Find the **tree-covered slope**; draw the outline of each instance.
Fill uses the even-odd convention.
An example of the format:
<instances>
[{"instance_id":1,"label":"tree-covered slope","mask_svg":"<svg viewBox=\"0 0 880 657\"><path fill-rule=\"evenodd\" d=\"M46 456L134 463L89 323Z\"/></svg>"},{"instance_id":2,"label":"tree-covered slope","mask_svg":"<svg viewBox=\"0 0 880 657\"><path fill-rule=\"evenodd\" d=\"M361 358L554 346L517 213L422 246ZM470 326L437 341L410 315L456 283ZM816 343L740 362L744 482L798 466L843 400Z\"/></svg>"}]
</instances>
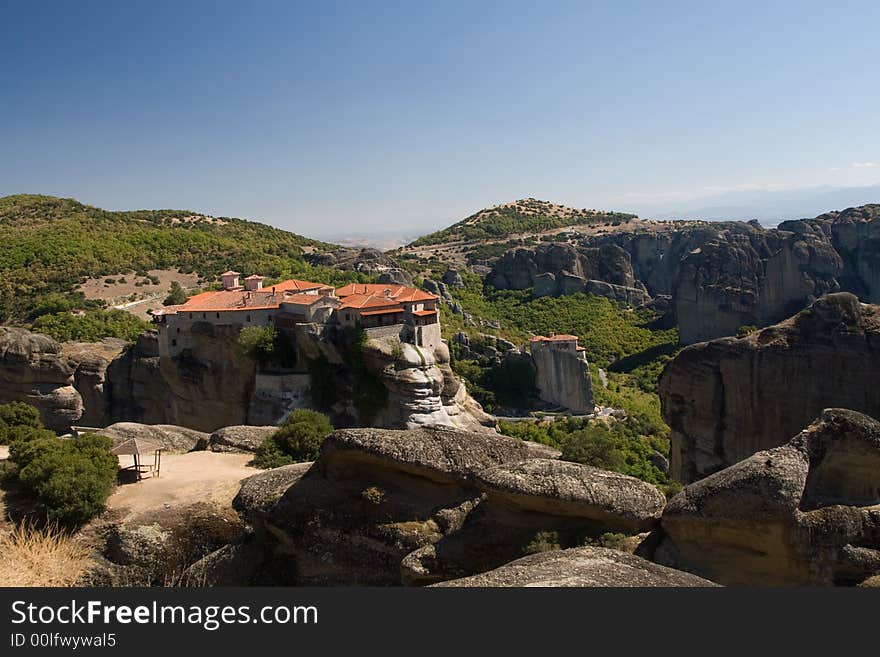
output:
<instances>
[{"instance_id":1,"label":"tree-covered slope","mask_svg":"<svg viewBox=\"0 0 880 657\"><path fill-rule=\"evenodd\" d=\"M506 238L514 235L538 233L570 226L626 222L636 218L636 215L587 209L577 209L530 198L503 204L482 210L445 229L423 236L409 246L422 246L460 241L496 240Z\"/></svg>"},{"instance_id":2,"label":"tree-covered slope","mask_svg":"<svg viewBox=\"0 0 880 657\"><path fill-rule=\"evenodd\" d=\"M17 195L0 198L0 322L21 321L33 316L33 310L49 295L64 295L75 299L74 289L88 277L106 276L126 271L173 268L196 272L209 281L228 268L274 276L284 274L327 278L332 273L315 270L303 260L303 248L324 249L329 245L259 223L233 218L214 218L189 211L171 210L152 210L113 212L82 204L75 200L36 195Z\"/></svg>"}]
</instances>

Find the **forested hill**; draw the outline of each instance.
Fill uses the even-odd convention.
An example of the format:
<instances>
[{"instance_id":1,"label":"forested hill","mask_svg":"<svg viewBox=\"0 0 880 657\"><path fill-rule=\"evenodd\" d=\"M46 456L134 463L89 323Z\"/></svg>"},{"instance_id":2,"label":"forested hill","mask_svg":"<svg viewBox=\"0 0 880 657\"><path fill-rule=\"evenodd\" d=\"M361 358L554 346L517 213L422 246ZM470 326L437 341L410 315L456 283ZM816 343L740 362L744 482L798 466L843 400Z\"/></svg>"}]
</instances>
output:
<instances>
[{"instance_id":1,"label":"forested hill","mask_svg":"<svg viewBox=\"0 0 880 657\"><path fill-rule=\"evenodd\" d=\"M503 239L514 235L533 234L579 225L596 225L627 222L636 219L636 215L588 209L578 209L530 198L502 204L482 210L442 230L423 236L410 245L415 247L461 241L465 242Z\"/></svg>"},{"instance_id":2,"label":"forested hill","mask_svg":"<svg viewBox=\"0 0 880 657\"><path fill-rule=\"evenodd\" d=\"M327 250L329 245L259 223L233 218L216 218L189 211L171 210L152 210L113 212L81 204L75 200L37 195L16 195L0 198L0 323L26 320L39 303L49 295L55 298L61 295L76 301L75 288L88 277L107 276L126 271L174 268L195 272L209 281L228 268L274 276L283 274L328 277L332 273L311 268L303 258L304 249Z\"/></svg>"}]
</instances>

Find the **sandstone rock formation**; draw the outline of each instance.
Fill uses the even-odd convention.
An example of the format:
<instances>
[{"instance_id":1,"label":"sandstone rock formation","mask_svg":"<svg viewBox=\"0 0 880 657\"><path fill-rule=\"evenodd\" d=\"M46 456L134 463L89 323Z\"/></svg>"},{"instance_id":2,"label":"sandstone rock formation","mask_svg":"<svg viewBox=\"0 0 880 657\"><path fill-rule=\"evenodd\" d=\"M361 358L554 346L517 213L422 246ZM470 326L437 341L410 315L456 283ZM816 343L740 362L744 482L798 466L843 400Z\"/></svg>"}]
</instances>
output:
<instances>
[{"instance_id":1,"label":"sandstone rock formation","mask_svg":"<svg viewBox=\"0 0 880 657\"><path fill-rule=\"evenodd\" d=\"M214 431L206 441L197 445L195 449L207 449L214 452L256 452L264 440L278 431L278 426L255 426L240 425L221 428Z\"/></svg>"},{"instance_id":2,"label":"sandstone rock formation","mask_svg":"<svg viewBox=\"0 0 880 657\"><path fill-rule=\"evenodd\" d=\"M794 226L799 231L765 230L747 224L722 232L714 239L687 254L680 262L674 295L681 343L690 344L724 335L734 335L741 326L765 326L789 316L823 294L838 291L843 262L826 235L808 224L801 222Z\"/></svg>"},{"instance_id":3,"label":"sandstone rock formation","mask_svg":"<svg viewBox=\"0 0 880 657\"><path fill-rule=\"evenodd\" d=\"M353 402L358 382L354 381L344 341L315 325L303 325L289 335L296 352L296 367L280 371L262 371L254 361L239 352L236 331L205 322L194 324L193 348L175 358L160 358L156 332L147 331L131 346L117 339L95 343L58 343L46 336L16 328L0 327L0 402L23 401L37 406L47 427L64 432L74 425L96 427L115 422L134 422L147 425L172 424L207 432L228 426L277 424L294 408L316 406L312 391L315 376L335 380L333 386L342 402L331 412L337 425L374 425L403 428L428 424L442 424L470 429L494 426L494 419L483 411L450 369L448 349L443 345L432 351L379 339L364 350L364 365L386 391L380 408L367 417Z\"/></svg>"},{"instance_id":4,"label":"sandstone rock formation","mask_svg":"<svg viewBox=\"0 0 880 657\"><path fill-rule=\"evenodd\" d=\"M243 577L235 579L221 568L231 554L239 553L246 534L245 526L232 510L209 503L195 503L139 513L119 520L99 517L85 530L99 543L100 555L85 583L94 586L202 586L212 584L244 584ZM248 565L239 561L236 566L240 575L246 575Z\"/></svg>"},{"instance_id":5,"label":"sandstone rock formation","mask_svg":"<svg viewBox=\"0 0 880 657\"><path fill-rule=\"evenodd\" d=\"M484 430L495 426L495 419L483 411L481 406L467 392L465 387L451 370L448 347L443 343L433 351L410 344L379 340L371 340L363 353L364 361L368 370L380 380L387 391L387 400L370 421L356 423L392 428L415 428L428 425L442 425L469 430Z\"/></svg>"},{"instance_id":6,"label":"sandstone rock formation","mask_svg":"<svg viewBox=\"0 0 880 657\"><path fill-rule=\"evenodd\" d=\"M0 403L19 401L31 404L39 410L44 424L54 430L63 431L75 424L99 427L107 417L104 386L109 364L124 349L124 342L110 339L95 344L59 343L47 336L12 327L0 327Z\"/></svg>"},{"instance_id":7,"label":"sandstone rock formation","mask_svg":"<svg viewBox=\"0 0 880 657\"><path fill-rule=\"evenodd\" d=\"M577 414L589 414L595 410L591 374L585 352L581 351L557 348L551 343L533 343L529 357L535 369L535 387L541 400L550 404L561 406Z\"/></svg>"},{"instance_id":8,"label":"sandstone rock formation","mask_svg":"<svg viewBox=\"0 0 880 657\"><path fill-rule=\"evenodd\" d=\"M683 345L733 334L742 326L767 326L797 312L823 294L846 290L873 304L880 298L880 205L868 205L819 216L815 219L783 222L777 229L765 229L755 222L684 222L654 225L647 231L642 223L636 229L586 237L577 244L542 244L531 249L512 249L496 262L486 281L501 289L534 289L535 295L552 295L588 292L633 305L643 305L660 295L671 295Z\"/></svg>"},{"instance_id":9,"label":"sandstone rock formation","mask_svg":"<svg viewBox=\"0 0 880 657\"><path fill-rule=\"evenodd\" d=\"M673 567L685 569L724 584L755 586L853 585L880 574L880 422L850 410L832 409L824 411L821 417L785 445L754 454L747 459L686 487L668 503L661 522L666 537L654 553L654 560Z\"/></svg>"},{"instance_id":10,"label":"sandstone rock formation","mask_svg":"<svg viewBox=\"0 0 880 657\"><path fill-rule=\"evenodd\" d=\"M288 466L256 475L245 481L234 505L254 527L266 550L264 566L287 583L304 585L327 584L426 584L486 571L522 556L536 536L549 531L565 546L609 532L635 533L656 526L664 499L654 487L635 479L572 463L548 461L545 448L494 434L463 432L440 427L403 431L368 429L337 430L325 440L318 461L312 466Z\"/></svg>"},{"instance_id":11,"label":"sandstone rock formation","mask_svg":"<svg viewBox=\"0 0 880 657\"><path fill-rule=\"evenodd\" d=\"M636 304L649 300L649 295L634 277L629 254L617 245L607 243L597 247L577 247L567 244L543 244L531 249L519 248L508 252L496 263L486 281L498 289L521 289L534 288L535 296L546 296L587 292Z\"/></svg>"},{"instance_id":12,"label":"sandstone rock formation","mask_svg":"<svg viewBox=\"0 0 880 657\"><path fill-rule=\"evenodd\" d=\"M487 493L487 503L495 503L526 512L533 512L562 517L590 518L607 526L610 530L633 533L648 529L656 523L665 504L665 498L657 488L621 474L575 463L548 459L535 459L483 469L476 476L477 485Z\"/></svg>"},{"instance_id":13,"label":"sandstone rock formation","mask_svg":"<svg viewBox=\"0 0 880 657\"><path fill-rule=\"evenodd\" d=\"M485 573L435 584L436 587L709 587L717 584L696 576L659 565L628 553L597 547L582 547L556 551L549 551L527 556Z\"/></svg>"},{"instance_id":14,"label":"sandstone rock formation","mask_svg":"<svg viewBox=\"0 0 880 657\"><path fill-rule=\"evenodd\" d=\"M671 429L671 471L677 481L692 482L741 460L758 451L780 445L829 406L848 407L880 418L880 389L876 384L880 363L880 307L861 303L850 293L839 293L825 296L790 319L740 338L725 338L691 346L681 351L666 367L660 378L659 387L663 417Z\"/></svg>"},{"instance_id":15,"label":"sandstone rock formation","mask_svg":"<svg viewBox=\"0 0 880 657\"><path fill-rule=\"evenodd\" d=\"M183 427L174 425L151 425L129 422L118 422L96 432L112 439L115 445L133 439L138 439L153 443L165 450L171 452L188 452L196 449L199 444L207 443L209 438L208 434Z\"/></svg>"}]
</instances>

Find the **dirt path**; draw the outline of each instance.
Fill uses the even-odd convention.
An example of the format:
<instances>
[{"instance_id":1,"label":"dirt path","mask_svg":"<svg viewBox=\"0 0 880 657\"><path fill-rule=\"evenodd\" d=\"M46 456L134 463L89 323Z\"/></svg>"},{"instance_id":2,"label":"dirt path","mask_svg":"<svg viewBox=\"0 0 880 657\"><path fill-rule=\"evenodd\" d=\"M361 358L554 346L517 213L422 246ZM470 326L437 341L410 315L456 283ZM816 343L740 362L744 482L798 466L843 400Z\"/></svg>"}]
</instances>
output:
<instances>
[{"instance_id":1,"label":"dirt path","mask_svg":"<svg viewBox=\"0 0 880 657\"><path fill-rule=\"evenodd\" d=\"M253 457L249 454L219 453L204 451L181 454L169 454L162 457L160 477L148 478L139 482L120 485L108 500L108 510L120 512L125 517L163 508L201 502L228 507L240 488L240 481L260 471L246 465Z\"/></svg>"}]
</instances>

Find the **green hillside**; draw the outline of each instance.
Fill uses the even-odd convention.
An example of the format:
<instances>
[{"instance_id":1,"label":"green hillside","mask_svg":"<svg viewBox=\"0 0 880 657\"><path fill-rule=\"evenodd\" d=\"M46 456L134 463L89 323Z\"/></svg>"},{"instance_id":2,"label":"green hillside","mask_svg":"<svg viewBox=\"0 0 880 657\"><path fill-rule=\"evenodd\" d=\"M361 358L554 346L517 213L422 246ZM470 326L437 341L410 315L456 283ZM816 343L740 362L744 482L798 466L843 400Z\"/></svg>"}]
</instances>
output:
<instances>
[{"instance_id":1,"label":"green hillside","mask_svg":"<svg viewBox=\"0 0 880 657\"><path fill-rule=\"evenodd\" d=\"M23 322L34 318L38 306L89 307L74 289L89 277L112 275L127 271L175 268L196 273L209 281L228 268L246 272L260 272L268 276L295 275L329 280L340 275L338 271L312 268L303 258L303 248L323 250L329 245L259 223L227 217L214 218L189 211L173 210L107 211L68 199L37 195L17 195L0 198L0 323Z\"/></svg>"},{"instance_id":2,"label":"green hillside","mask_svg":"<svg viewBox=\"0 0 880 657\"><path fill-rule=\"evenodd\" d=\"M447 228L424 236L414 242L409 246L424 246L459 241L497 240L520 234L538 233L576 225L594 225L627 222L636 218L636 215L586 209L577 209L529 198L484 209Z\"/></svg>"}]
</instances>

